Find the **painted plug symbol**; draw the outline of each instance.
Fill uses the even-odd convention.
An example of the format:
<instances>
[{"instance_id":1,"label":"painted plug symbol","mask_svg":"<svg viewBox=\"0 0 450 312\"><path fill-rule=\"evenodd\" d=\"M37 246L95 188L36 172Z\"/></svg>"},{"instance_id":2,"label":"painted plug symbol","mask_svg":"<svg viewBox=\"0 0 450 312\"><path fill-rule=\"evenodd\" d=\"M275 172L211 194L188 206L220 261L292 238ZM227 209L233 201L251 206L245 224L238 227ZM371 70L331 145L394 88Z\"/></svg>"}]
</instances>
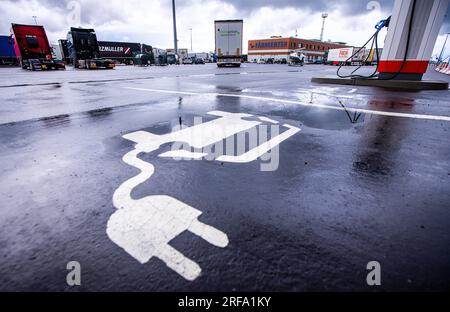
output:
<instances>
[{"instance_id":1,"label":"painted plug symbol","mask_svg":"<svg viewBox=\"0 0 450 312\"><path fill-rule=\"evenodd\" d=\"M123 157L124 162L141 170L139 174L123 183L115 192L113 198L114 205L119 209L109 218L106 232L110 239L141 263L146 263L154 256L165 262L167 266L188 280L193 280L199 276L201 269L198 264L186 257L168 244L170 240L187 230L201 237L210 243L218 247L225 247L229 244L227 235L211 226L202 223L198 219L202 212L174 198L164 195L148 196L137 200L131 199L131 191L154 174L154 166L138 158L139 150L135 149Z\"/></svg>"},{"instance_id":2,"label":"painted plug symbol","mask_svg":"<svg viewBox=\"0 0 450 312\"><path fill-rule=\"evenodd\" d=\"M158 135L143 131L138 131L127 134L122 137L136 143L135 149L127 153L123 158L124 162L140 170L139 174L129 179L120 185L113 195L113 204L117 209L108 222L106 232L110 239L141 263L147 263L153 256L161 259L169 267L188 280L193 280L199 276L201 272L200 266L169 245L170 241L186 230L196 234L217 247L225 247L229 244L227 235L214 227L202 223L198 219L202 212L174 198L164 195L147 196L140 199L132 199L131 194L133 189L150 178L154 173L154 166L138 158L139 153L143 152L148 153L156 150L163 144L171 142L184 142L195 148L200 149L231 136L259 125L263 121L272 121L263 117L259 117L259 121L243 119L253 116L248 114L213 111L207 114L221 117L211 121L162 135ZM288 130L255 148L239 156L231 156L223 155L216 160L220 161L241 163L251 162L299 131L296 127L285 125ZM159 157L188 157L192 159L199 159L207 155L206 153L181 150L177 150L160 154Z\"/></svg>"}]
</instances>

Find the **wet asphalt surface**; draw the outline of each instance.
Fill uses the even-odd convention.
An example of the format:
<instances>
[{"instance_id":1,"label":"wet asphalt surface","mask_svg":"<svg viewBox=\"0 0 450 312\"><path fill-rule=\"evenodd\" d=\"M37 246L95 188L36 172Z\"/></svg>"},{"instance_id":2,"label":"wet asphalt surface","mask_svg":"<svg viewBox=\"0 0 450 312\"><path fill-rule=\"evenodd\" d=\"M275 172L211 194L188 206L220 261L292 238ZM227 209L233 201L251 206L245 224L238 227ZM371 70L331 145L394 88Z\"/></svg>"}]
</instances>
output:
<instances>
[{"instance_id":1,"label":"wet asphalt surface","mask_svg":"<svg viewBox=\"0 0 450 312\"><path fill-rule=\"evenodd\" d=\"M113 71L29 72L14 68L0 68L0 178L0 291L374 291L450 291L450 121L361 114L270 100L276 99L422 115L450 116L449 91L403 92L364 87L319 85L308 82L313 75L333 75L336 68L318 65L299 67L247 64L239 69L218 69L213 64L157 68L120 67ZM121 136L140 129L159 134L167 133L181 121L191 127L195 116L212 119L205 114L212 110L247 113L272 119L299 127L303 130L281 143L278 171L260 172L260 161L238 164L209 161L177 161L156 156L171 147L164 144L158 151L138 156L156 167L155 175L132 191L134 199L159 194L169 195L203 212L199 219L226 233L229 239L228 247L218 248L186 231L171 241L171 245L201 266L203 272L195 281L187 281L156 258L141 264L112 242L106 234L106 225L113 212L112 195L120 184L139 172L120 159L135 146ZM73 259L81 263L83 285L73 288L66 285L66 263ZM370 287L366 284L366 263L374 260L381 263L382 286ZM430 71L425 78L449 80L449 76ZM127 87L168 90L172 93L126 89ZM239 95L233 98L210 93Z\"/></svg>"}]
</instances>

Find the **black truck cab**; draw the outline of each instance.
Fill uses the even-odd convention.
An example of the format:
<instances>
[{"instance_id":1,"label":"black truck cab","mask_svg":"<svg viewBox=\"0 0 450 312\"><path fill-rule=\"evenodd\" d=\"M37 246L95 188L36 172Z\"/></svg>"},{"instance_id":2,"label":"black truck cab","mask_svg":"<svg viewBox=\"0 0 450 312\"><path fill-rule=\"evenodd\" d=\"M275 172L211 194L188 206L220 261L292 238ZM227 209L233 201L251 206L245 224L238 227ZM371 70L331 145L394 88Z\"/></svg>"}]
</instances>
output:
<instances>
[{"instance_id":1,"label":"black truck cab","mask_svg":"<svg viewBox=\"0 0 450 312\"><path fill-rule=\"evenodd\" d=\"M115 66L114 61L100 57L99 45L97 39L94 29L90 29L76 28L72 27L67 36L67 43L69 56L75 68L98 69L98 68L113 69Z\"/></svg>"}]
</instances>

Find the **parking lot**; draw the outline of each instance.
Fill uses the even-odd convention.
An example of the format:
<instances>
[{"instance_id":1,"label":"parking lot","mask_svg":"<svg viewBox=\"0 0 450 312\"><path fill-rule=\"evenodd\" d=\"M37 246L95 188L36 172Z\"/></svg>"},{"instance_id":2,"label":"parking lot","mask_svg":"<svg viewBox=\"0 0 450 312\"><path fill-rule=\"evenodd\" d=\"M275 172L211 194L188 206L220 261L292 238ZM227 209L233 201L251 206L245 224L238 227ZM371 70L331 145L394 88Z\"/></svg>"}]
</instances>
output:
<instances>
[{"instance_id":1,"label":"parking lot","mask_svg":"<svg viewBox=\"0 0 450 312\"><path fill-rule=\"evenodd\" d=\"M0 290L198 291L394 291L419 290L448 291L450 268L450 103L448 91L403 92L376 88L311 84L311 76L334 76L337 67L321 65L291 66L247 63L240 68L217 68L215 64L156 67L121 66L109 71L74 70L47 72L30 72L15 68L0 68L0 88L2 96L0 111L1 214L0 219ZM226 113L242 113L241 121L280 126L281 132L298 129L279 143L279 153L274 170L261 171L261 161L178 160L160 156L172 148L168 139L149 152L141 152L137 159L154 166L154 175L128 190L134 202L157 195L164 195L201 212L197 220L227 235L227 242L216 243L201 230L184 231L169 240L169 245L196 264L201 271L189 270L185 260L167 255L140 261L112 239L110 218L120 209L113 202L114 195L121 185L139 173L139 166L130 165L123 157L135 148L137 143L123 136L140 131L162 136L194 126L200 116L204 122L219 119ZM82 285L73 289L66 284L66 263L78 260L82 269ZM378 260L382 269L382 285L373 289L366 284L367 264ZM447 76L430 69L424 79L450 80Z\"/></svg>"}]
</instances>

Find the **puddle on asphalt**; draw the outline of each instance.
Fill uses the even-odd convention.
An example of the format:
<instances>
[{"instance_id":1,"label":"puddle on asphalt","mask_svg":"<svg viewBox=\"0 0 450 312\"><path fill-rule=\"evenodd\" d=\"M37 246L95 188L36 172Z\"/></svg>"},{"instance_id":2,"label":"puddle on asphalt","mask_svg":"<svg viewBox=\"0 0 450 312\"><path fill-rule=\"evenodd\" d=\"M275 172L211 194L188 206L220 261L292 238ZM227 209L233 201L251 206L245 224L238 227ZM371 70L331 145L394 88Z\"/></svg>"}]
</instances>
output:
<instances>
[{"instance_id":1,"label":"puddle on asphalt","mask_svg":"<svg viewBox=\"0 0 450 312\"><path fill-rule=\"evenodd\" d=\"M289 107L288 109L276 110L270 111L269 115L278 116L285 119L297 120L303 125L311 128L327 130L345 130L353 128L356 124L364 123L366 116L364 113L357 113L344 110L324 109L323 108L298 106L300 107Z\"/></svg>"},{"instance_id":2,"label":"puddle on asphalt","mask_svg":"<svg viewBox=\"0 0 450 312\"><path fill-rule=\"evenodd\" d=\"M218 93L240 93L244 90L242 88L229 86L216 85L215 87Z\"/></svg>"},{"instance_id":3,"label":"puddle on asphalt","mask_svg":"<svg viewBox=\"0 0 450 312\"><path fill-rule=\"evenodd\" d=\"M63 125L69 124L70 122L70 115L66 114L64 114L55 116L40 118L39 120L41 123L42 127L47 128L57 127Z\"/></svg>"},{"instance_id":4,"label":"puddle on asphalt","mask_svg":"<svg viewBox=\"0 0 450 312\"><path fill-rule=\"evenodd\" d=\"M345 111L326 109L312 109L308 108L307 111L303 111L297 118L305 125L309 127L314 128L328 130L343 130L352 128L355 124L364 122L365 118L365 114L358 113Z\"/></svg>"},{"instance_id":5,"label":"puddle on asphalt","mask_svg":"<svg viewBox=\"0 0 450 312\"><path fill-rule=\"evenodd\" d=\"M103 109L99 109L88 111L87 114L88 116L95 119L99 118L103 118L108 116L112 114L113 110L113 108L101 108Z\"/></svg>"}]
</instances>

